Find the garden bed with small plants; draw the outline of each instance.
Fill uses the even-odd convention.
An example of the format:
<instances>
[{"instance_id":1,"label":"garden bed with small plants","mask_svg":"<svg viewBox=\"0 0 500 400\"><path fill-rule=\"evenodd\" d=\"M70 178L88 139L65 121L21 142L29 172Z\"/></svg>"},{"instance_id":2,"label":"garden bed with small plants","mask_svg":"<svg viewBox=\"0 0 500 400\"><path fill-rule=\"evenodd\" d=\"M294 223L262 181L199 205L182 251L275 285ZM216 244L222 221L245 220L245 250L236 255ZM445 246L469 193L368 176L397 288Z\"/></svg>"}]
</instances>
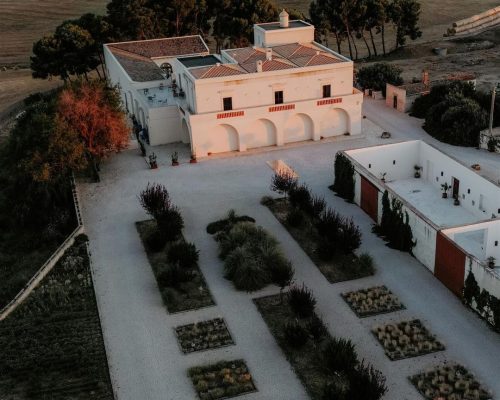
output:
<instances>
[{"instance_id":1,"label":"garden bed with small plants","mask_svg":"<svg viewBox=\"0 0 500 400\"><path fill-rule=\"evenodd\" d=\"M188 374L191 379L200 400L212 400L223 399L257 391L257 390L247 366L243 360L236 360L232 361L223 361L212 365L195 367L189 369Z\"/></svg>"},{"instance_id":2,"label":"garden bed with small plants","mask_svg":"<svg viewBox=\"0 0 500 400\"><path fill-rule=\"evenodd\" d=\"M391 291L390 292L386 286L378 286L376 287L343 293L342 297L359 318L367 317L379 314L388 313L404 309L405 307Z\"/></svg>"},{"instance_id":3,"label":"garden bed with small plants","mask_svg":"<svg viewBox=\"0 0 500 400\"><path fill-rule=\"evenodd\" d=\"M412 383L422 395L425 399L432 400L436 399L451 400L493 400L492 394L485 389L466 368L460 365L443 365L429 370L413 376L409 378Z\"/></svg>"},{"instance_id":4,"label":"garden bed with small plants","mask_svg":"<svg viewBox=\"0 0 500 400\"><path fill-rule=\"evenodd\" d=\"M350 340L332 337L323 321L314 311L316 302L311 292L305 286L299 287L293 286L286 294L269 296L253 299L263 318L312 400L334 399L371 400L379 400L386 391L385 379L381 373L368 364L359 361L355 348Z\"/></svg>"},{"instance_id":5,"label":"garden bed with small plants","mask_svg":"<svg viewBox=\"0 0 500 400\"><path fill-rule=\"evenodd\" d=\"M260 226L255 225L252 218L245 216L237 216L232 209L226 218L209 224L207 231L212 232L219 245L219 256L224 262L224 277L233 282L236 289L249 292L259 290L272 283L283 289L293 281L294 270L291 264L282 253L277 240Z\"/></svg>"},{"instance_id":6,"label":"garden bed with small plants","mask_svg":"<svg viewBox=\"0 0 500 400\"><path fill-rule=\"evenodd\" d=\"M204 321L181 326L175 328L175 332L179 343L183 352L187 354L188 353L227 346L235 344L229 332L224 319L220 318L210 320Z\"/></svg>"},{"instance_id":7,"label":"garden bed with small plants","mask_svg":"<svg viewBox=\"0 0 500 400\"><path fill-rule=\"evenodd\" d=\"M365 253L358 256L353 252L359 245L361 241L361 233L351 220L341 217L334 211L326 208L322 199L315 199L322 211L314 217L293 206L289 198L272 199L271 197L265 197L262 201L285 228L315 264L329 282L333 283L362 278L373 275L375 271L373 260L369 254ZM341 224L346 227L344 240L335 238ZM346 236L352 234L351 238Z\"/></svg>"},{"instance_id":8,"label":"garden bed with small plants","mask_svg":"<svg viewBox=\"0 0 500 400\"><path fill-rule=\"evenodd\" d=\"M81 235L75 239L75 244L67 250L63 256L49 273L22 304L0 324L0 346L2 353L0 360L0 398L12 400L31 399L65 399L84 400L91 399L110 400L114 398L111 383L91 274L85 236Z\"/></svg>"},{"instance_id":9,"label":"garden bed with small plants","mask_svg":"<svg viewBox=\"0 0 500 400\"><path fill-rule=\"evenodd\" d=\"M390 324L373 327L372 332L383 347L387 356L393 361L402 359L420 356L426 354L444 350L444 345L433 336L423 325L419 319L409 321L404 321L397 324Z\"/></svg>"},{"instance_id":10,"label":"garden bed with small plants","mask_svg":"<svg viewBox=\"0 0 500 400\"><path fill-rule=\"evenodd\" d=\"M186 242L182 234L183 219L178 209L171 202L167 189L161 185L149 185L141 192L139 198L142 206L154 219L137 222L136 226L147 254L148 259L153 271L164 302L169 312L173 313L202 308L215 304L202 273L198 265L199 253L194 244Z\"/></svg>"}]
</instances>

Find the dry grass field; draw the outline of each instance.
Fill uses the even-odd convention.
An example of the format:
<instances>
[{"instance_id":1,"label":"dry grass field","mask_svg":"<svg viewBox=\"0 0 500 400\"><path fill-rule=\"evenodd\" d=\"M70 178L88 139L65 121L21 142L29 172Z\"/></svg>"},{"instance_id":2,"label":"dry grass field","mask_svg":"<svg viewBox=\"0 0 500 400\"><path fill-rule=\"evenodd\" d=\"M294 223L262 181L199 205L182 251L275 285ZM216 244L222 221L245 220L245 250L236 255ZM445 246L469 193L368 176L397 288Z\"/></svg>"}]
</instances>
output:
<instances>
[{"instance_id":1,"label":"dry grass field","mask_svg":"<svg viewBox=\"0 0 500 400\"><path fill-rule=\"evenodd\" d=\"M33 81L30 72L27 68L33 42L45 34L50 32L60 23L64 20L76 17L86 12L104 13L107 0L0 0L0 68L4 66L20 66L26 68L15 71L0 71L0 113L13 104L31 93L53 87L56 82L47 82ZM477 13L498 5L499 0L421 0L422 7L421 26L423 30L423 37L417 42L435 41L440 39L448 26L454 21ZM310 0L276 0L280 7L295 8L307 13ZM364 46L360 41L359 48L361 57L365 54ZM392 46L390 37L388 47ZM333 47L333 40L328 44Z\"/></svg>"}]
</instances>

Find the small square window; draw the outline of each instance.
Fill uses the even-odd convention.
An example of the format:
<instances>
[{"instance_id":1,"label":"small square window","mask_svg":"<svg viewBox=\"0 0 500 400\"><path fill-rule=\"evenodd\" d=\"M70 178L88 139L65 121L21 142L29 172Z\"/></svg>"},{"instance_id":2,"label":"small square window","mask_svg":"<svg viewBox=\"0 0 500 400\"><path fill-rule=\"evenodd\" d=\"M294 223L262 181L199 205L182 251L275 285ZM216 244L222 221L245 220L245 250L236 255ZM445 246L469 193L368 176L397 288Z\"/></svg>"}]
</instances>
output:
<instances>
[{"instance_id":1,"label":"small square window","mask_svg":"<svg viewBox=\"0 0 500 400\"><path fill-rule=\"evenodd\" d=\"M275 104L283 104L284 102L284 100L283 91L276 91L275 93L274 91L275 100Z\"/></svg>"},{"instance_id":2,"label":"small square window","mask_svg":"<svg viewBox=\"0 0 500 400\"><path fill-rule=\"evenodd\" d=\"M444 174L442 170L441 172L441 176L445 175Z\"/></svg>"},{"instance_id":3,"label":"small square window","mask_svg":"<svg viewBox=\"0 0 500 400\"><path fill-rule=\"evenodd\" d=\"M494 244L496 246L498 246L498 241L495 241Z\"/></svg>"},{"instance_id":4,"label":"small square window","mask_svg":"<svg viewBox=\"0 0 500 400\"><path fill-rule=\"evenodd\" d=\"M369 163L368 168L371 168L371 164L370 165Z\"/></svg>"},{"instance_id":5,"label":"small square window","mask_svg":"<svg viewBox=\"0 0 500 400\"><path fill-rule=\"evenodd\" d=\"M500 215L500 207L497 211Z\"/></svg>"},{"instance_id":6,"label":"small square window","mask_svg":"<svg viewBox=\"0 0 500 400\"><path fill-rule=\"evenodd\" d=\"M396 163L396 160L393 160L393 165L397 164Z\"/></svg>"},{"instance_id":7,"label":"small square window","mask_svg":"<svg viewBox=\"0 0 500 400\"><path fill-rule=\"evenodd\" d=\"M323 98L327 98L331 97L331 85L324 85L322 86L323 92Z\"/></svg>"},{"instance_id":8,"label":"small square window","mask_svg":"<svg viewBox=\"0 0 500 400\"><path fill-rule=\"evenodd\" d=\"M232 102L232 97L227 97L223 98L223 107L224 111L228 111L233 109Z\"/></svg>"},{"instance_id":9,"label":"small square window","mask_svg":"<svg viewBox=\"0 0 500 400\"><path fill-rule=\"evenodd\" d=\"M470 189L469 190L468 188L467 193L470 194Z\"/></svg>"}]
</instances>

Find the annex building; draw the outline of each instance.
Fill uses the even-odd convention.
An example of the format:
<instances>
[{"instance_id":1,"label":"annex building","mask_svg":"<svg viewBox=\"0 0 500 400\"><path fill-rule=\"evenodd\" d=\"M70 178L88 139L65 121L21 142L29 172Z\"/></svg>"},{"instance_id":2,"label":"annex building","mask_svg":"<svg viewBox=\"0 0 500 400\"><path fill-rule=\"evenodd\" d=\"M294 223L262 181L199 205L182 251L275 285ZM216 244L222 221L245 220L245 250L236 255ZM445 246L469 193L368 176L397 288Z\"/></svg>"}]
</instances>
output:
<instances>
[{"instance_id":1,"label":"annex building","mask_svg":"<svg viewBox=\"0 0 500 400\"><path fill-rule=\"evenodd\" d=\"M190 143L192 151L199 157L222 152L239 151L268 146L279 146L289 143L327 138L343 135L360 135L363 94L353 87L353 61L314 41L314 26L299 20L289 21L287 12L280 13L280 21L254 25L254 43L252 47L222 50L220 54L210 54L207 46L200 36L191 36L107 44L103 47L110 83L118 85L126 110L137 119L144 130L144 136L151 145L179 142Z\"/></svg>"},{"instance_id":2,"label":"annex building","mask_svg":"<svg viewBox=\"0 0 500 400\"><path fill-rule=\"evenodd\" d=\"M403 204L403 211L407 213L415 244L412 253L423 264L454 293L460 296L468 272L472 271L481 289L485 289L498 298L500 297L500 188L471 169L426 143L418 140L349 150L344 152L354 167L355 183L355 201L376 223L380 223L382 215L382 194L387 190L390 199L396 198Z\"/></svg>"}]
</instances>

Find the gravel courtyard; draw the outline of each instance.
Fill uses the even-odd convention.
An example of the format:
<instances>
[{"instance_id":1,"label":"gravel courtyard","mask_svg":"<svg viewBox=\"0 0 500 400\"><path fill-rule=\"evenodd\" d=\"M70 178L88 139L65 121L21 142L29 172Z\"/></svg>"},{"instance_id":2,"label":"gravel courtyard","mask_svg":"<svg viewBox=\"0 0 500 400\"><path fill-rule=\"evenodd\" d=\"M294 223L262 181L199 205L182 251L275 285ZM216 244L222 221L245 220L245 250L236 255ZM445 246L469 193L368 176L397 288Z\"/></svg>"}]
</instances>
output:
<instances>
[{"instance_id":1,"label":"gravel courtyard","mask_svg":"<svg viewBox=\"0 0 500 400\"><path fill-rule=\"evenodd\" d=\"M173 146L155 148L160 168L150 171L137 149L126 151L103 164L100 184L79 184L86 230L90 239L95 287L114 387L118 400L157 399L185 400L196 399L196 394L186 373L189 367L221 360L245 359L259 392L240 397L244 399L283 400L308 399L305 391L252 302L252 298L279 292L277 287L271 287L253 294L238 292L223 278L222 263L217 256L217 244L205 229L208 223L221 217L232 207L240 214L248 214L278 239L286 255L293 263L298 284L303 282L312 289L318 302L317 310L327 323L332 334L351 338L357 346L359 356L374 364L386 376L389 390L384 399L399 400L422 398L406 378L424 368L446 361L464 363L493 393L500 394L500 335L493 332L471 312L423 266L408 254L389 249L371 231L371 220L361 209L334 196L328 187L332 182L333 157L338 150L359 147L383 142L371 132L363 138L299 146L235 157L220 157L193 164L185 163L187 154L181 154L179 167L169 167ZM377 273L373 277L331 285L284 228L260 202L262 196L271 194L269 187L272 171L265 162L281 159L294 169L315 194L321 195L342 214L353 217L364 233L361 251L368 251L375 258ZM137 196L149 181L166 185L175 204L179 206L185 221L184 233L187 240L195 243L200 251L200 266L216 303L213 307L172 315L167 313L134 224L149 217L141 209ZM370 331L374 324L418 318L446 345L446 351L399 361L390 361ZM181 352L174 334L173 327L216 317L224 317L235 342L234 346L186 355ZM406 305L406 310L359 320L342 299L339 293L384 284ZM384 129L393 132L393 140L422 138L434 144L419 126L419 121L385 108L380 102L368 101L364 105L366 115ZM485 152L439 145L445 151L467 163L479 162L485 167L482 172L494 179L500 168L500 160Z\"/></svg>"}]
</instances>

